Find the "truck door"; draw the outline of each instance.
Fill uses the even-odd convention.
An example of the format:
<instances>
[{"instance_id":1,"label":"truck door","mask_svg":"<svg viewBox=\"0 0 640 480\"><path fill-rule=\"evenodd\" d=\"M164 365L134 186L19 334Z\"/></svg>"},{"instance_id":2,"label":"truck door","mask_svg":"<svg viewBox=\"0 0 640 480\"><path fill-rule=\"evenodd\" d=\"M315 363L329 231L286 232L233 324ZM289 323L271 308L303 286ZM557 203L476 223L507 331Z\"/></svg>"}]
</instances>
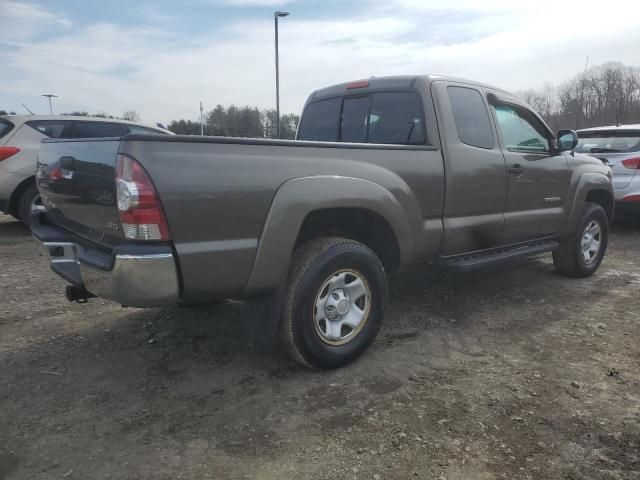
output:
<instances>
[{"instance_id":1,"label":"truck door","mask_svg":"<svg viewBox=\"0 0 640 480\"><path fill-rule=\"evenodd\" d=\"M444 256L448 256L496 247L503 243L504 213L507 197L507 180L505 159L502 154L485 95L481 88L463 83L437 81L432 83L432 93L437 110L439 128L445 161L445 201L443 218L444 228L444 238L441 251Z\"/></svg>"},{"instance_id":2,"label":"truck door","mask_svg":"<svg viewBox=\"0 0 640 480\"><path fill-rule=\"evenodd\" d=\"M498 92L489 94L491 109L497 125L501 146L507 166L507 203L505 211L505 243L513 243L557 235L563 227L566 217L565 213L570 206L567 202L571 174L565 154L557 152L554 142L554 135L537 115L516 99Z\"/></svg>"}]
</instances>

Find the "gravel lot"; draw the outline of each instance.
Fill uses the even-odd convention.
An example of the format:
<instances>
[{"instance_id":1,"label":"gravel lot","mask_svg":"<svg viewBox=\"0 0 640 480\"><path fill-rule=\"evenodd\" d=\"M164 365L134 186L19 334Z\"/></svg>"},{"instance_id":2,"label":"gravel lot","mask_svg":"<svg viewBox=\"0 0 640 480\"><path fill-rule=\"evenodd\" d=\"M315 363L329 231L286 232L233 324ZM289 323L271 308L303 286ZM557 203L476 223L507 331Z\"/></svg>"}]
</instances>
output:
<instances>
[{"instance_id":1,"label":"gravel lot","mask_svg":"<svg viewBox=\"0 0 640 480\"><path fill-rule=\"evenodd\" d=\"M262 352L250 348L246 338L247 304L230 301L212 308L129 310L96 298L85 305L67 303L63 296L64 283L44 266L35 243L18 222L0 215L0 479L245 479L560 479L639 479L640 467L640 232L625 224L616 224L602 269L589 280L570 280L554 274L549 255L460 276L425 267L392 279L390 306L381 334L370 350L355 364L334 372L314 372L295 366L280 351Z\"/></svg>"}]
</instances>

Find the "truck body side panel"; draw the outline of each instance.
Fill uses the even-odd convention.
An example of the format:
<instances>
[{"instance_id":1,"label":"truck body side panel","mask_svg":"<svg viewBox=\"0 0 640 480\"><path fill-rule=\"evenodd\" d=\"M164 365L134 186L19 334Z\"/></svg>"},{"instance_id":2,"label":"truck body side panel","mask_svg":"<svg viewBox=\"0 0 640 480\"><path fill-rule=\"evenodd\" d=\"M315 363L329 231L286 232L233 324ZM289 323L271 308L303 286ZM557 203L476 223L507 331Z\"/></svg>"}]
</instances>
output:
<instances>
[{"instance_id":1,"label":"truck body side panel","mask_svg":"<svg viewBox=\"0 0 640 480\"><path fill-rule=\"evenodd\" d=\"M180 263L185 302L211 301L212 292L221 297L239 295L247 285L266 220L277 190L289 180L305 177L344 177L357 178L378 185L389 193L401 207L410 224L409 232L394 232L411 238L398 238L400 245L419 245L406 251L406 261L437 255L440 241L444 188L444 172L441 152L433 147L392 147L374 148L310 142L283 142L215 139L201 140L176 136L164 141L123 141L120 150L138 160L150 174L160 194ZM299 225L297 221L290 223L286 231L287 245L296 241ZM290 202L305 202L304 198L292 198ZM323 202L317 202L317 208L323 208ZM376 212L387 209L382 204ZM325 198L332 197L329 189Z\"/></svg>"}]
</instances>

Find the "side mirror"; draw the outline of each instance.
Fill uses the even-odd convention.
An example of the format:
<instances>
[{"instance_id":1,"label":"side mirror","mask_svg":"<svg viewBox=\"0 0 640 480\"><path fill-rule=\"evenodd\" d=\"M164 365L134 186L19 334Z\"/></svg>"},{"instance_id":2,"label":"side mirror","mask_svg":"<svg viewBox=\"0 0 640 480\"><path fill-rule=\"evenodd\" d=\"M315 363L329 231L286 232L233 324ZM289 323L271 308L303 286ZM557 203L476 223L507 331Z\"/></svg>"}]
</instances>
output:
<instances>
[{"instance_id":1,"label":"side mirror","mask_svg":"<svg viewBox=\"0 0 640 480\"><path fill-rule=\"evenodd\" d=\"M557 141L558 151L562 152L563 151L573 150L577 146L578 142L578 136L576 132L572 130L560 130L557 135Z\"/></svg>"}]
</instances>

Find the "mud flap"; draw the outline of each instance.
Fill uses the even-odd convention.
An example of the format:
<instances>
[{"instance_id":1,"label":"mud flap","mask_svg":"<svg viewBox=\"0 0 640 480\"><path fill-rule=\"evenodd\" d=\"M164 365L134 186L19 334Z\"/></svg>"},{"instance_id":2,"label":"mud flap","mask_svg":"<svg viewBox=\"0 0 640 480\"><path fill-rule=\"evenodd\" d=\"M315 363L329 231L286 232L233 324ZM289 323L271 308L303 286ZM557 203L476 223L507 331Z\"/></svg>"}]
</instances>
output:
<instances>
[{"instance_id":1,"label":"mud flap","mask_svg":"<svg viewBox=\"0 0 640 480\"><path fill-rule=\"evenodd\" d=\"M277 338L285 287L283 281L280 286L267 295L255 298L250 300L250 305L247 329L248 336L251 347L258 351L269 351L273 349Z\"/></svg>"}]
</instances>

